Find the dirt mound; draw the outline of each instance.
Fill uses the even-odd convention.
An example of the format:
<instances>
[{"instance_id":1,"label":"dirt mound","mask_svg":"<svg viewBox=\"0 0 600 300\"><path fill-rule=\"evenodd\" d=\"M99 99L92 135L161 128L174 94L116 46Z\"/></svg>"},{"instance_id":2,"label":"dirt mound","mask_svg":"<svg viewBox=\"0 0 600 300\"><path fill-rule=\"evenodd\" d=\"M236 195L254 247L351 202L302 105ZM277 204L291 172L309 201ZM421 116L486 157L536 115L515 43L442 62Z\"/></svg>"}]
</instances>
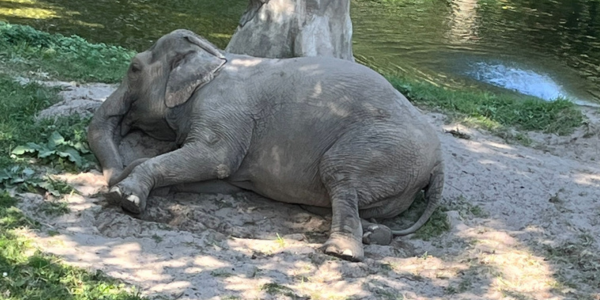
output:
<instances>
[{"instance_id":1,"label":"dirt mound","mask_svg":"<svg viewBox=\"0 0 600 300\"><path fill-rule=\"evenodd\" d=\"M62 88L61 95L63 100L48 108L38 114L37 119L52 118L60 116L66 116L74 114L78 114L85 117L90 116L115 89L116 86L102 83L80 84L73 82L49 81L36 81L39 83L48 86L58 86ZM24 79L18 80L22 83L26 83L30 81L23 78Z\"/></svg>"}]
</instances>

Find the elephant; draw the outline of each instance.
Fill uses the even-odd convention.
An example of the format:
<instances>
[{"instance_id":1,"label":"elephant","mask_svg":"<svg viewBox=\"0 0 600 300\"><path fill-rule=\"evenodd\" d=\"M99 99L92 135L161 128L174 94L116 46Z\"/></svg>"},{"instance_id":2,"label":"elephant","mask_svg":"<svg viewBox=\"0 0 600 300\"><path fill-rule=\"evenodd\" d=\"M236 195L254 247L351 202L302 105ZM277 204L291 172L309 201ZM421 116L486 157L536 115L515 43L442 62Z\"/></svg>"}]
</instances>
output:
<instances>
[{"instance_id":1,"label":"elephant","mask_svg":"<svg viewBox=\"0 0 600 300\"><path fill-rule=\"evenodd\" d=\"M351 261L364 260L363 243L389 244L394 236L413 233L426 223L441 201L444 181L444 166L440 142L435 130L415 107L381 75L367 67L350 61L327 57L304 57L272 59L226 53L192 31L178 29L161 37L148 50L135 55L120 85L95 112L88 128L88 142L101 166L109 187L108 195L118 201L123 209L133 214L141 214L146 207L146 199L153 189L177 185L217 181L233 187L251 191L273 200L329 210L332 218L329 236L321 249L326 253ZM139 130L158 140L172 141L178 146L172 151L124 166L118 148L118 140L133 129ZM427 202L426 210L409 229L395 231L366 220L394 217L407 209L422 190Z\"/></svg>"}]
</instances>

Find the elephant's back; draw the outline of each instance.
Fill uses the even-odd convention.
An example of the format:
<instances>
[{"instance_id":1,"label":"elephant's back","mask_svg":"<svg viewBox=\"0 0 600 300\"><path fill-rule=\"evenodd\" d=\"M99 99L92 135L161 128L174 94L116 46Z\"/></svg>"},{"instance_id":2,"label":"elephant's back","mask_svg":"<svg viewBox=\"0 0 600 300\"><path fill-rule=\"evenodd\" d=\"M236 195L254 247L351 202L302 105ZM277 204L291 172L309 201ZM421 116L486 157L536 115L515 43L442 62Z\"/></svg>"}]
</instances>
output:
<instances>
[{"instance_id":1,"label":"elephant's back","mask_svg":"<svg viewBox=\"0 0 600 300\"><path fill-rule=\"evenodd\" d=\"M324 154L342 136L348 132L372 125L402 127L408 129L429 126L418 111L380 75L368 68L348 61L328 58L308 57L295 59L265 60L264 65L252 70L252 86L247 88L250 96L257 99L248 109L254 121L251 145L239 170L230 178L263 195L280 201L319 206L330 206L328 195L319 175L319 163Z\"/></svg>"}]
</instances>

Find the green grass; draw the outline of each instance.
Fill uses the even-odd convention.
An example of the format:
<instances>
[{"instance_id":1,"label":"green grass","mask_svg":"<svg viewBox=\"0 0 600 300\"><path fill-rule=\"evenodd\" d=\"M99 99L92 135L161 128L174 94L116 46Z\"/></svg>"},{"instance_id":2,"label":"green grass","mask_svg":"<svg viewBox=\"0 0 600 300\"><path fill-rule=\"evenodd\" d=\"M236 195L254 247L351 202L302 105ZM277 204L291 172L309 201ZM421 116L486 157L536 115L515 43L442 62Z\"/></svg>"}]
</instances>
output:
<instances>
[{"instance_id":1,"label":"green grass","mask_svg":"<svg viewBox=\"0 0 600 300\"><path fill-rule=\"evenodd\" d=\"M45 214L50 215L58 216L66 214L70 212L70 209L67 202L51 201L44 201L40 208Z\"/></svg>"},{"instance_id":2,"label":"green grass","mask_svg":"<svg viewBox=\"0 0 600 300\"><path fill-rule=\"evenodd\" d=\"M49 72L52 78L75 80L96 80L113 82L119 80L126 67L131 52L119 48L90 44L77 37L68 38L36 31L26 26L14 26L0 23L0 77L0 177L4 178L0 185L18 186L34 192L39 188L48 189L60 194L72 192L72 188L63 182L41 178L43 171L37 170L40 164L48 165L53 169L66 170L78 170L77 166L59 156L68 148L57 151L58 155L47 161L31 155L12 155L13 150L18 146L35 144L47 147L75 145L79 147L87 146L85 129L90 119L74 116L36 122L35 115L42 110L59 101L58 89L46 87L35 83L24 85L18 83L10 76L21 75L29 71ZM0 192L0 299L141 299L136 291L126 287L121 283L98 272L90 272L62 264L59 258L41 252L34 248L29 240L19 235L16 230L22 228L39 229L37 223L26 218L16 207L16 200L4 192ZM66 202L46 202L42 209L46 214L57 215L66 213L70 210ZM61 142L55 144L58 136Z\"/></svg>"},{"instance_id":3,"label":"green grass","mask_svg":"<svg viewBox=\"0 0 600 300\"><path fill-rule=\"evenodd\" d=\"M86 133L85 129L90 119L75 116L44 120L37 123L34 118L39 111L59 101L58 90L33 83L21 85L5 74L0 74L0 169L8 168L18 163L12 152L17 146L22 146L28 143L44 143L56 132L63 136L65 140L81 144L83 148L87 147ZM69 170L77 170L77 167L64 160L57 159L49 163L53 166ZM29 164L29 160L20 162Z\"/></svg>"},{"instance_id":4,"label":"green grass","mask_svg":"<svg viewBox=\"0 0 600 300\"><path fill-rule=\"evenodd\" d=\"M450 224L446 212L447 210L445 206L440 205L433 213L427 222L419 229L415 232L412 238L428 241L442 235L450 230ZM413 225L418 220L425 210L428 204L424 197L424 193L421 192L416 196L414 201L408 209L396 217L382 220L382 224L383 224L389 227L393 230L403 230Z\"/></svg>"},{"instance_id":5,"label":"green grass","mask_svg":"<svg viewBox=\"0 0 600 300\"><path fill-rule=\"evenodd\" d=\"M438 207L440 208L436 209L426 224L421 227L413 236L413 238L428 241L433 238L440 236L444 233L450 231L450 224L447 215L445 211L442 207Z\"/></svg>"},{"instance_id":6,"label":"green grass","mask_svg":"<svg viewBox=\"0 0 600 300\"><path fill-rule=\"evenodd\" d=\"M300 298L299 296L295 294L291 288L275 283L265 283L267 284L263 284L260 288L261 291L265 291L266 293L271 295L276 296L280 295L289 297L293 299Z\"/></svg>"},{"instance_id":7,"label":"green grass","mask_svg":"<svg viewBox=\"0 0 600 300\"><path fill-rule=\"evenodd\" d=\"M16 82L8 76L0 74L0 169L5 168L13 164L15 162L10 158L11 152L14 148L27 142L43 140L45 131L43 127L35 123L34 118L35 114L59 100L56 89L44 87L34 83L23 86Z\"/></svg>"},{"instance_id":8,"label":"green grass","mask_svg":"<svg viewBox=\"0 0 600 300\"><path fill-rule=\"evenodd\" d=\"M135 52L121 47L102 44L93 44L77 36L66 37L60 34L52 34L36 30L29 26L15 25L0 22L0 60L5 65L0 68L0 72L10 73L16 75L23 74L28 72L45 73L52 79L67 80L82 82L119 82L123 76Z\"/></svg>"},{"instance_id":9,"label":"green grass","mask_svg":"<svg viewBox=\"0 0 600 300\"><path fill-rule=\"evenodd\" d=\"M38 224L25 217L15 206L17 200L11 197L4 191L0 196L0 299L66 299L117 299L121 300L132 299L144 299L134 290L126 287L121 283L104 275L100 272L89 272L82 269L63 265L58 257L41 253L31 245L31 241L18 235L15 231L21 228L27 228L34 229L38 228Z\"/></svg>"},{"instance_id":10,"label":"green grass","mask_svg":"<svg viewBox=\"0 0 600 300\"><path fill-rule=\"evenodd\" d=\"M495 132L501 131L511 127L522 130L537 131L562 135L571 133L574 129L582 124L583 117L576 105L566 99L560 99L550 102L531 97L508 94L497 94L489 92L474 90L453 90L395 76L386 76L391 84L408 98L413 103L433 108L439 108L445 112L454 113L465 122Z\"/></svg>"}]
</instances>

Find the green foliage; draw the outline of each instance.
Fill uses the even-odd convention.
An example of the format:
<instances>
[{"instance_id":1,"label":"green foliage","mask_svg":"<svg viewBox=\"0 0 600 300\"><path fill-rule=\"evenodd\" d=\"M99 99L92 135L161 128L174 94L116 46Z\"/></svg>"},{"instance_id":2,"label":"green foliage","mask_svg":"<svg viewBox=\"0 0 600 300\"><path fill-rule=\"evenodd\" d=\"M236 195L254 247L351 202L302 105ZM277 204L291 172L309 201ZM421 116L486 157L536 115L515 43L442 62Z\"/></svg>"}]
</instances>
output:
<instances>
[{"instance_id":1,"label":"green foliage","mask_svg":"<svg viewBox=\"0 0 600 300\"><path fill-rule=\"evenodd\" d=\"M416 3L420 4L425 1L413 0L355 0L355 2L371 2L376 3L393 4L406 5L407 3L410 4Z\"/></svg>"},{"instance_id":2,"label":"green foliage","mask_svg":"<svg viewBox=\"0 0 600 300\"><path fill-rule=\"evenodd\" d=\"M130 60L133 56L134 52L121 47L90 43L78 36L66 37L60 34L52 34L36 30L29 26L15 25L0 22L0 58L5 64L0 70L6 72L25 71L44 72L49 74L52 78L69 80L86 81L119 82L123 76Z\"/></svg>"},{"instance_id":3,"label":"green foliage","mask_svg":"<svg viewBox=\"0 0 600 300\"><path fill-rule=\"evenodd\" d=\"M299 296L295 294L291 288L275 283L266 283L261 286L261 290L264 291L269 294L274 296L279 295L290 297L293 299L300 298Z\"/></svg>"},{"instance_id":4,"label":"green foliage","mask_svg":"<svg viewBox=\"0 0 600 300\"><path fill-rule=\"evenodd\" d=\"M29 219L25 217L19 209L15 207L17 200L12 197L5 191L0 191L0 252L2 248L3 250L2 243L6 242L2 238L8 231L14 229L24 227L35 229L39 227L38 223ZM4 256L0 256L0 264L1 264Z\"/></svg>"},{"instance_id":5,"label":"green foliage","mask_svg":"<svg viewBox=\"0 0 600 300\"><path fill-rule=\"evenodd\" d=\"M87 144L80 141L76 142L66 140L61 134L55 131L50 134L46 143L37 143L29 142L25 145L17 146L11 153L17 156L22 156L26 154L35 154L38 159L47 164L54 164L65 165L69 162L73 163L76 167L81 170L89 168L90 162L84 158L86 154L90 154Z\"/></svg>"},{"instance_id":6,"label":"green foliage","mask_svg":"<svg viewBox=\"0 0 600 300\"><path fill-rule=\"evenodd\" d=\"M50 161L65 160L65 166L84 168L87 162L81 156L87 152L87 145L85 141L85 127L89 120L85 118L75 117L61 118L36 122L34 117L38 112L54 103L58 100L57 89L45 87L35 83L21 85L6 75L0 75L0 162L0 189L4 190L14 188L20 191L38 192L45 191L55 196L74 192L73 188L64 182L45 175L33 166L24 166L24 161L12 159L10 153L22 154L29 151ZM0 298L5 299L141 299L136 291L124 287L124 285L99 273L91 273L61 264L58 258L35 251L28 240L11 231L23 227L34 229L40 225L25 217L19 209L15 207L17 201L6 192L0 192ZM66 202L46 201L40 209L45 213L54 215L67 213L69 209ZM27 145L19 150L16 145ZM42 36L40 43L45 42Z\"/></svg>"},{"instance_id":7,"label":"green foliage","mask_svg":"<svg viewBox=\"0 0 600 300\"><path fill-rule=\"evenodd\" d=\"M67 202L53 201L44 201L41 205L40 210L47 214L47 215L51 215L58 216L66 214L70 212L70 210Z\"/></svg>"},{"instance_id":8,"label":"green foliage","mask_svg":"<svg viewBox=\"0 0 600 300\"><path fill-rule=\"evenodd\" d=\"M417 194L414 201L408 209L396 217L388 219L382 220L382 224L383 224L389 227L393 230L403 230L414 224L421 216L425 210L428 204L424 197L424 193L422 192ZM427 222L419 229L415 232L412 238L419 239L427 241L431 239L439 236L450 230L450 224L446 213L447 209L443 206L439 206L433 213Z\"/></svg>"},{"instance_id":9,"label":"green foliage","mask_svg":"<svg viewBox=\"0 0 600 300\"><path fill-rule=\"evenodd\" d=\"M54 256L41 253L33 248L30 241L15 234L12 230L23 227L35 228L36 224L27 218L15 206L16 200L3 191L0 196L0 294L2 299L100 299L128 300L143 299L136 290L127 288L121 283L104 275L99 271L91 273L81 269L61 264L60 259Z\"/></svg>"},{"instance_id":10,"label":"green foliage","mask_svg":"<svg viewBox=\"0 0 600 300\"><path fill-rule=\"evenodd\" d=\"M583 116L574 103L564 99L560 99L550 102L531 97L519 96L478 91L463 91L451 90L425 83L412 81L407 79L393 76L386 76L393 86L405 95L408 99L417 104L440 108L447 112L457 113L465 118L467 122L493 131L498 130L511 126L524 130L540 131L548 133L556 133L562 135L571 133L574 129L582 124Z\"/></svg>"},{"instance_id":11,"label":"green foliage","mask_svg":"<svg viewBox=\"0 0 600 300\"><path fill-rule=\"evenodd\" d=\"M210 274L215 277L230 277L234 275L225 268L221 268L223 269L218 269L211 271L211 273Z\"/></svg>"},{"instance_id":12,"label":"green foliage","mask_svg":"<svg viewBox=\"0 0 600 300\"><path fill-rule=\"evenodd\" d=\"M10 166L14 163L10 158L10 154L13 148L21 144L31 141L41 140L44 128L39 127L35 122L34 115L43 109L58 101L57 91L56 90L33 83L25 85L21 85L5 75L0 75L0 168L5 168Z\"/></svg>"},{"instance_id":13,"label":"green foliage","mask_svg":"<svg viewBox=\"0 0 600 300\"><path fill-rule=\"evenodd\" d=\"M15 163L23 163L23 159L14 160L19 156L27 152L38 155L42 163L49 163L54 166L69 170L86 170L95 160L88 150L86 134L86 127L90 119L77 116L63 117L36 121L34 117L38 112L58 101L57 89L43 86L36 83L21 85L5 75L0 75L0 169L12 167Z\"/></svg>"},{"instance_id":14,"label":"green foliage","mask_svg":"<svg viewBox=\"0 0 600 300\"><path fill-rule=\"evenodd\" d=\"M92 117L82 117L78 115L72 115L57 118L45 119L39 121L39 127L44 129L44 133L56 132L71 142L77 144L83 144L84 149L89 149L87 142L87 127Z\"/></svg>"},{"instance_id":15,"label":"green foliage","mask_svg":"<svg viewBox=\"0 0 600 300\"><path fill-rule=\"evenodd\" d=\"M432 237L437 237L450 230L450 225L446 212L441 208L437 208L434 212L426 224L421 227L413 236L413 238L429 241Z\"/></svg>"},{"instance_id":16,"label":"green foliage","mask_svg":"<svg viewBox=\"0 0 600 300\"><path fill-rule=\"evenodd\" d=\"M16 188L20 191L36 192L46 191L55 196L71 192L72 188L64 183L42 175L35 167L29 166L31 159L22 159L24 153L32 153L38 156L38 162L45 163L66 170L80 170L88 168L94 160L88 149L85 131L89 119L75 116L35 122L34 116L43 109L58 101L57 89L47 87L34 83L22 85L5 75L0 75L0 152L0 188Z\"/></svg>"},{"instance_id":17,"label":"green foliage","mask_svg":"<svg viewBox=\"0 0 600 300\"><path fill-rule=\"evenodd\" d=\"M282 237L277 233L276 234L276 240L280 248L284 248L286 244L284 238Z\"/></svg>"},{"instance_id":18,"label":"green foliage","mask_svg":"<svg viewBox=\"0 0 600 300\"><path fill-rule=\"evenodd\" d=\"M71 186L64 182L53 178L49 176L42 176L37 172L31 168L18 166L15 166L0 170L0 188L7 189L15 188L19 191L24 192L39 192L40 189L47 192L52 195L57 197L63 194L68 194L75 191Z\"/></svg>"}]
</instances>

